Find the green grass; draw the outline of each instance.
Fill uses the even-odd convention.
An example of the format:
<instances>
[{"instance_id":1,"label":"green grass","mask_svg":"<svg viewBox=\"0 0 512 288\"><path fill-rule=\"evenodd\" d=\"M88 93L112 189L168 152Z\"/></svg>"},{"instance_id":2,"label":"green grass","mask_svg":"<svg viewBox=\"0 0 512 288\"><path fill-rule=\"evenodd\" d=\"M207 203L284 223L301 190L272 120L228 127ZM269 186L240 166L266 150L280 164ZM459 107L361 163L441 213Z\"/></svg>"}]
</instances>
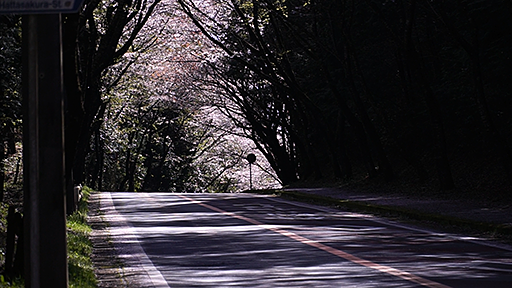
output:
<instances>
[{"instance_id":1,"label":"green grass","mask_svg":"<svg viewBox=\"0 0 512 288\"><path fill-rule=\"evenodd\" d=\"M89 187L84 187L83 192L83 196L78 206L77 211L67 217L67 236L69 288L82 288L97 287L97 280L94 273L94 268L91 260L92 248L92 244L89 238L92 229L87 223L88 206L87 201L92 191ZM19 278L9 281L0 274L0 288L9 287L24 287L24 283L23 279ZM6 226L5 220L1 220L0 225ZM6 205L0 207L0 209L6 210ZM8 215L5 210L3 214Z\"/></svg>"},{"instance_id":2,"label":"green grass","mask_svg":"<svg viewBox=\"0 0 512 288\"><path fill-rule=\"evenodd\" d=\"M23 288L24 286L24 284L23 279L19 278L17 278L12 281L7 281L2 274L1 276L0 274L0 288L9 287L19 288Z\"/></svg>"},{"instance_id":3,"label":"green grass","mask_svg":"<svg viewBox=\"0 0 512 288\"><path fill-rule=\"evenodd\" d=\"M89 238L89 235L92 230L87 223L87 215L88 211L87 202L91 192L93 192L88 187L84 187L83 192L83 196L79 204L76 212L75 212L67 218L67 231L68 253L69 287L78 287L82 288L97 287L97 280L94 273L93 265L91 260L92 248L92 244Z\"/></svg>"}]
</instances>

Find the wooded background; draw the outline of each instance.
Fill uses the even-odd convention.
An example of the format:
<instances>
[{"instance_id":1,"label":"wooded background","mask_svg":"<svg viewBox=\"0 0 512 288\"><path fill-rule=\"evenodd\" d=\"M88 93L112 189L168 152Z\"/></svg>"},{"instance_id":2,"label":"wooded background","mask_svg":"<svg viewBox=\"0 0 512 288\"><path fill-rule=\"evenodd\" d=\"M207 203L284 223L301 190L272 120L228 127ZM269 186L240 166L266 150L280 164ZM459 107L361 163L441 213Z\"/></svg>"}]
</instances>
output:
<instances>
[{"instance_id":1,"label":"wooded background","mask_svg":"<svg viewBox=\"0 0 512 288\"><path fill-rule=\"evenodd\" d=\"M358 182L404 184L416 191L427 188L433 191L470 191L509 197L512 174L511 138L512 134L512 52L512 5L511 1L351 0L210 0L206 1L128 0L110 1L86 0L81 13L63 16L64 55L66 95L66 162L68 169L68 187L81 183L103 190L158 191L236 191L247 176L246 154L258 150L262 182L275 183L274 176L281 185L326 185ZM13 188L20 180L19 158L21 135L21 97L20 92L21 40L19 16L0 16L0 71L1 187Z\"/></svg>"}]
</instances>

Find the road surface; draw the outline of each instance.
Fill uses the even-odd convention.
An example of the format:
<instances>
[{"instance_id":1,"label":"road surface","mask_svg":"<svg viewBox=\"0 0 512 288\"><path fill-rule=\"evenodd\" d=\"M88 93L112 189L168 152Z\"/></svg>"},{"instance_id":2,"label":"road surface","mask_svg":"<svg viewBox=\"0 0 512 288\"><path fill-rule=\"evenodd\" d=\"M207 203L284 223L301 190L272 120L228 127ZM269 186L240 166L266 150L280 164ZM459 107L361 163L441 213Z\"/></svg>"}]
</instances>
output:
<instances>
[{"instance_id":1,"label":"road surface","mask_svg":"<svg viewBox=\"0 0 512 288\"><path fill-rule=\"evenodd\" d=\"M125 262L125 274L139 282L133 287L368 287L512 287L512 251L509 247L490 244L481 240L431 232L402 225L374 217L286 201L278 198L247 194L193 194L112 192L100 194L104 217L110 224L110 233L120 258Z\"/></svg>"}]
</instances>

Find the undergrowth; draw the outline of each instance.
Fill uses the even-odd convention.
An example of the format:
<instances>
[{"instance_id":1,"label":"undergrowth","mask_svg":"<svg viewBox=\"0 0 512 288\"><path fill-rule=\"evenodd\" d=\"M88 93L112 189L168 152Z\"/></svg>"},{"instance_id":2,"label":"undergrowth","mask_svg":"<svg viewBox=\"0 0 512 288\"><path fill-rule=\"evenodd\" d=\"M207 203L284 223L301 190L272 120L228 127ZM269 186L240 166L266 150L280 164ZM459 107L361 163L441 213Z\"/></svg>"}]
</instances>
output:
<instances>
[{"instance_id":1,"label":"undergrowth","mask_svg":"<svg viewBox=\"0 0 512 288\"><path fill-rule=\"evenodd\" d=\"M71 215L67 217L67 232L68 266L69 288L84 288L97 287L97 283L91 258L92 248L92 244L89 239L89 235L92 230L87 223L88 206L87 202L91 192L90 188L84 186L83 195L78 205L78 209ZM9 281L0 274L0 288L9 287L24 287L23 279L17 278ZM0 225L7 226L2 221Z\"/></svg>"},{"instance_id":2,"label":"undergrowth","mask_svg":"<svg viewBox=\"0 0 512 288\"><path fill-rule=\"evenodd\" d=\"M71 215L67 219L67 233L68 253L69 287L78 287L82 288L97 287L97 283L91 258L92 250L92 243L89 238L89 235L92 230L90 226L87 223L87 219L88 207L87 202L92 190L87 187L83 187L83 196L78 205L78 209Z\"/></svg>"}]
</instances>

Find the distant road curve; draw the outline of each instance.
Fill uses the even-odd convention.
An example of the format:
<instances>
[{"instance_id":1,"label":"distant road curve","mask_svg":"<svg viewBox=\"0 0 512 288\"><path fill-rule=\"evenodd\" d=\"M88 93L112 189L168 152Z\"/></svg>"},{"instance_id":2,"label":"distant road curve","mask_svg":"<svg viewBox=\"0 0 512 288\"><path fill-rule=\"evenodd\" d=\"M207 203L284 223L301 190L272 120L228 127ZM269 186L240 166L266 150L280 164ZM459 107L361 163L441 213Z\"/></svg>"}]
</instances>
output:
<instances>
[{"instance_id":1,"label":"distant road curve","mask_svg":"<svg viewBox=\"0 0 512 288\"><path fill-rule=\"evenodd\" d=\"M194 194L103 192L101 196L101 204L105 219L110 223L110 233L118 253L125 264L125 274L134 287L422 287L509 287L512 282L512 250L507 247L494 247L478 241L468 241L463 238L411 228L368 216L292 202L273 197L245 194Z\"/></svg>"}]
</instances>

